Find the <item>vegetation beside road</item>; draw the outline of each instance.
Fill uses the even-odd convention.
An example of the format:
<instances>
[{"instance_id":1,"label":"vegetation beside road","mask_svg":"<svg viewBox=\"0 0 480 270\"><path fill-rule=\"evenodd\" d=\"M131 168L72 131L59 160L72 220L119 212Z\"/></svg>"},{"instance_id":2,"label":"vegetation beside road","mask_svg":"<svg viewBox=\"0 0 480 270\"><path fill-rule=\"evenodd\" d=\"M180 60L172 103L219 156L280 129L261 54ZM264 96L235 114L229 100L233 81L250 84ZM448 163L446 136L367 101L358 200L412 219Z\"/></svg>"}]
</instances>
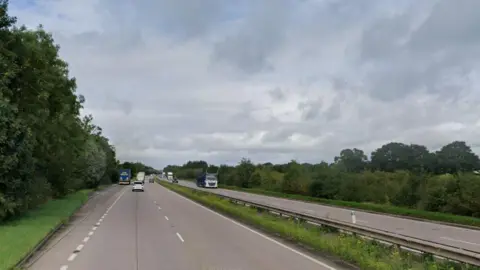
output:
<instances>
[{"instance_id":1,"label":"vegetation beside road","mask_svg":"<svg viewBox=\"0 0 480 270\"><path fill-rule=\"evenodd\" d=\"M176 192L200 203L216 211L226 214L258 228L279 235L284 238L294 242L303 244L321 253L332 255L366 270L389 270L396 269L400 270L407 269L415 270L426 269L444 270L459 269L479 269L474 267L450 263L438 262L428 259L421 259L410 254L399 250L395 248L387 248L377 243L349 235L333 233L315 226L306 224L299 223L293 220L289 220L264 213L260 213L251 208L234 204L210 193L168 183L164 181L159 181L160 184Z\"/></svg>"},{"instance_id":2,"label":"vegetation beside road","mask_svg":"<svg viewBox=\"0 0 480 270\"><path fill-rule=\"evenodd\" d=\"M0 66L0 224L10 219L14 219L52 199L62 198L79 190L95 188L100 185L118 181L117 163L115 149L102 134L102 129L93 124L93 117L89 115L81 117L80 112L85 102L85 97L76 94L76 83L75 78L70 77L67 63L59 58L59 50L51 35L40 26L33 30L16 24L16 18L8 16L8 1L0 0Z\"/></svg>"},{"instance_id":3,"label":"vegetation beside road","mask_svg":"<svg viewBox=\"0 0 480 270\"><path fill-rule=\"evenodd\" d=\"M284 164L255 164L248 159L242 159L236 166L222 165L218 167L214 165L208 165L206 161L189 161L183 165L170 165L165 167L163 171L172 171L180 179L194 179L198 173L207 169L211 172L218 171L219 185L260 194L320 202L326 204L356 208L372 211L454 223L480 227L480 174L480 159L465 142L455 141L432 153L425 146L413 144L409 145L395 142L385 144L373 152L369 159L361 149L343 149L333 163L321 162L317 164L291 162Z\"/></svg>"},{"instance_id":4,"label":"vegetation beside road","mask_svg":"<svg viewBox=\"0 0 480 270\"><path fill-rule=\"evenodd\" d=\"M33 210L27 212L23 216L0 225L0 270L7 270L11 269L21 260L57 226L62 223L67 221L70 216L88 199L89 193L93 190L81 190L68 195L60 199L51 200Z\"/></svg>"}]
</instances>

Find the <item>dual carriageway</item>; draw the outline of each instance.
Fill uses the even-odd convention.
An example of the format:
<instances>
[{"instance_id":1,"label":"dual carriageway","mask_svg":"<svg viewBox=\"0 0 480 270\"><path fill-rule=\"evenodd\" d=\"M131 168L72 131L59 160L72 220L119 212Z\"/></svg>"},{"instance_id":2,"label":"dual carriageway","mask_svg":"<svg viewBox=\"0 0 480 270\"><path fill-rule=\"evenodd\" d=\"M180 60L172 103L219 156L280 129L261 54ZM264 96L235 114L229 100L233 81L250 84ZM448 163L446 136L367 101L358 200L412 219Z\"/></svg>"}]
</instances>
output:
<instances>
[{"instance_id":1,"label":"dual carriageway","mask_svg":"<svg viewBox=\"0 0 480 270\"><path fill-rule=\"evenodd\" d=\"M72 270L98 269L107 270L152 270L156 269L201 270L292 269L325 269L336 270L345 269L346 266L320 257L268 236L212 211L157 184L145 182L145 192L141 193L131 192L131 186L114 186L99 193L80 210L78 218L64 231L55 236L42 251L33 258L29 264L29 269L45 270L49 269ZM364 212L357 211L357 223L374 229L385 230L447 245L480 252L480 231L476 230ZM209 191L223 195L262 204L266 204L314 216L325 217L348 222L350 218L350 210L222 189L209 189ZM195 183L180 180L179 184L197 189Z\"/></svg>"}]
</instances>

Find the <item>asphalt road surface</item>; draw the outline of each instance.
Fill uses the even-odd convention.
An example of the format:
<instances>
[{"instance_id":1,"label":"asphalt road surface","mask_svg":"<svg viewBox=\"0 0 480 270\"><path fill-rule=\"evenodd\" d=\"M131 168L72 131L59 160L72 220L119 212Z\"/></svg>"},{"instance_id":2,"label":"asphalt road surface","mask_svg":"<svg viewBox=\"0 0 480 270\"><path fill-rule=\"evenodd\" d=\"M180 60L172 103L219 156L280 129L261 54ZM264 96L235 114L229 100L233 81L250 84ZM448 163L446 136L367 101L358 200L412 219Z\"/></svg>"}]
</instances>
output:
<instances>
[{"instance_id":1,"label":"asphalt road surface","mask_svg":"<svg viewBox=\"0 0 480 270\"><path fill-rule=\"evenodd\" d=\"M467 250L480 253L480 230L468 229L457 227L438 224L431 222L426 222L403 218L371 213L363 212L355 210L355 216L357 225L373 228L403 235ZM306 214L319 217L328 218L345 222L352 222L351 210L347 209L285 199L223 189L210 189L200 188L203 190L240 199L284 209L294 212ZM179 184L193 188L198 188L194 182L186 181L179 181Z\"/></svg>"},{"instance_id":2,"label":"asphalt road surface","mask_svg":"<svg viewBox=\"0 0 480 270\"><path fill-rule=\"evenodd\" d=\"M300 269L305 270L344 269L339 266L306 253L258 232L195 203L155 183L145 183L145 192L131 192L131 186L117 186L101 194L86 206L81 217L65 231L52 240L44 252L37 257L28 269L49 270L84 270L91 269L114 270L155 270L159 269L172 270L242 270Z\"/></svg>"}]
</instances>

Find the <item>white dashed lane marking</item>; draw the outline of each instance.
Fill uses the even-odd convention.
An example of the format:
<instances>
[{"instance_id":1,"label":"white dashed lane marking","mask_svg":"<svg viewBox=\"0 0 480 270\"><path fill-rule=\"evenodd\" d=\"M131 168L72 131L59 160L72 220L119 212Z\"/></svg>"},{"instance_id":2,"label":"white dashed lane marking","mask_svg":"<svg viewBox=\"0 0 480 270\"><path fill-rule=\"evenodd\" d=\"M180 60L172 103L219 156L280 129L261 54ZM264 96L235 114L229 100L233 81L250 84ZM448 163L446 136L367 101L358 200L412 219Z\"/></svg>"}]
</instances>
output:
<instances>
[{"instance_id":1,"label":"white dashed lane marking","mask_svg":"<svg viewBox=\"0 0 480 270\"><path fill-rule=\"evenodd\" d=\"M101 223L107 215L108 213L112 208L124 194L126 190L126 188L107 209L106 211L95 225L95 226L92 227L91 231L89 231L88 236L83 239L83 243L87 243L92 235L93 235L95 230L101 225ZM71 262L72 261L76 258L79 252L84 248L84 244L80 244L68 258L67 260ZM68 269L68 265L64 265L60 267L60 270L66 270Z\"/></svg>"},{"instance_id":2,"label":"white dashed lane marking","mask_svg":"<svg viewBox=\"0 0 480 270\"><path fill-rule=\"evenodd\" d=\"M166 215L165 218L166 220L170 220L169 219Z\"/></svg>"},{"instance_id":3,"label":"white dashed lane marking","mask_svg":"<svg viewBox=\"0 0 480 270\"><path fill-rule=\"evenodd\" d=\"M77 254L78 253L73 253L69 256L68 261L72 261L76 258Z\"/></svg>"},{"instance_id":4,"label":"white dashed lane marking","mask_svg":"<svg viewBox=\"0 0 480 270\"><path fill-rule=\"evenodd\" d=\"M177 232L176 234L182 243L183 241L184 243L184 240L181 235Z\"/></svg>"},{"instance_id":5,"label":"white dashed lane marking","mask_svg":"<svg viewBox=\"0 0 480 270\"><path fill-rule=\"evenodd\" d=\"M75 251L80 252L83 248L84 246L85 245L81 244L78 246L77 247Z\"/></svg>"},{"instance_id":6,"label":"white dashed lane marking","mask_svg":"<svg viewBox=\"0 0 480 270\"><path fill-rule=\"evenodd\" d=\"M193 204L194 204L203 209L215 215L233 223L234 224L262 238L278 245L310 261L327 269L332 270L337 270L337 269L310 256L301 252L282 243L268 236L250 228L230 218L216 212L192 200L182 196L168 189L163 187L166 191Z\"/></svg>"}]
</instances>

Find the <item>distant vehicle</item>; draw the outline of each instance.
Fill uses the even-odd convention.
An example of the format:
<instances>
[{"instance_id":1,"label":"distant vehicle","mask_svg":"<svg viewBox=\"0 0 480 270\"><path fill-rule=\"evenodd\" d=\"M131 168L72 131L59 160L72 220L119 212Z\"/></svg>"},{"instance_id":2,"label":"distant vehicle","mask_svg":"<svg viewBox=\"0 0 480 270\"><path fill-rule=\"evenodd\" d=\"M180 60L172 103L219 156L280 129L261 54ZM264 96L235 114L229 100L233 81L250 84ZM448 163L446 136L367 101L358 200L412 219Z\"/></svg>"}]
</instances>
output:
<instances>
[{"instance_id":1,"label":"distant vehicle","mask_svg":"<svg viewBox=\"0 0 480 270\"><path fill-rule=\"evenodd\" d=\"M167 180L173 181L172 180L174 179L173 172L167 172Z\"/></svg>"},{"instance_id":2,"label":"distant vehicle","mask_svg":"<svg viewBox=\"0 0 480 270\"><path fill-rule=\"evenodd\" d=\"M131 170L129 169L120 169L119 172L119 184L122 185L130 185L131 183Z\"/></svg>"},{"instance_id":3,"label":"distant vehicle","mask_svg":"<svg viewBox=\"0 0 480 270\"><path fill-rule=\"evenodd\" d=\"M145 172L138 172L137 175L137 181L143 182L141 183L144 184L145 180Z\"/></svg>"},{"instance_id":4,"label":"distant vehicle","mask_svg":"<svg viewBox=\"0 0 480 270\"><path fill-rule=\"evenodd\" d=\"M139 191L144 192L144 186L142 182L140 181L136 181L133 183L132 192Z\"/></svg>"},{"instance_id":5,"label":"distant vehicle","mask_svg":"<svg viewBox=\"0 0 480 270\"><path fill-rule=\"evenodd\" d=\"M173 176L175 177L173 178L172 183L178 183L178 181L177 177Z\"/></svg>"},{"instance_id":6,"label":"distant vehicle","mask_svg":"<svg viewBox=\"0 0 480 270\"><path fill-rule=\"evenodd\" d=\"M154 183L154 181L156 177L155 175L150 175L149 178L149 183Z\"/></svg>"},{"instance_id":7,"label":"distant vehicle","mask_svg":"<svg viewBox=\"0 0 480 270\"><path fill-rule=\"evenodd\" d=\"M203 173L197 177L196 182L196 183L198 187L211 188L218 188L218 182L217 175L215 174L207 173Z\"/></svg>"}]
</instances>

